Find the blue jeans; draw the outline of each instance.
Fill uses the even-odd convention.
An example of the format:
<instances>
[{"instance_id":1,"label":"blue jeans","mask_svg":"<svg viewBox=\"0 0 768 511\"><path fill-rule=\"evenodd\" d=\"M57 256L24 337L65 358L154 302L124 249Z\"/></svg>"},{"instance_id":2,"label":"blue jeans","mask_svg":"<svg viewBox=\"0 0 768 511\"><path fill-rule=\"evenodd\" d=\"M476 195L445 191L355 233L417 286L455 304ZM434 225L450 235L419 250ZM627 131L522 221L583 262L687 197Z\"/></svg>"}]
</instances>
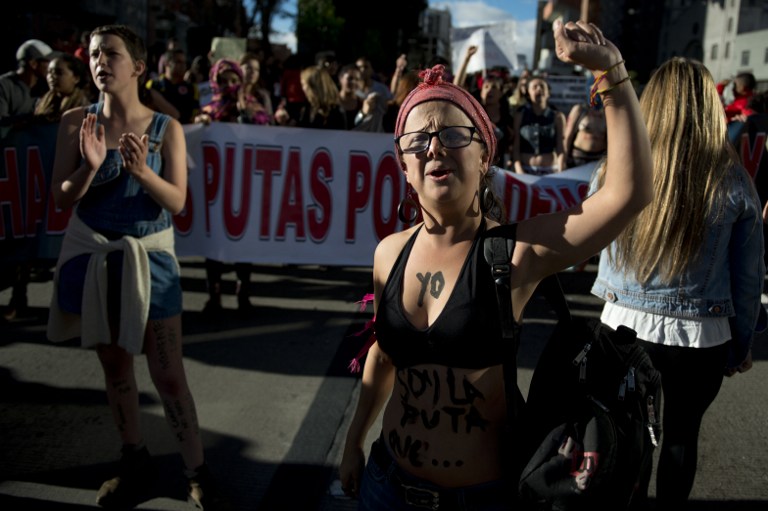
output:
<instances>
[{"instance_id":1,"label":"blue jeans","mask_svg":"<svg viewBox=\"0 0 768 511\"><path fill-rule=\"evenodd\" d=\"M507 511L513 507L507 499L516 493L516 488L510 488L502 480L461 488L442 488L404 472L390 456L381 440L377 440L373 445L364 473L359 498L358 511L422 511L426 509L436 509L442 511Z\"/></svg>"}]
</instances>

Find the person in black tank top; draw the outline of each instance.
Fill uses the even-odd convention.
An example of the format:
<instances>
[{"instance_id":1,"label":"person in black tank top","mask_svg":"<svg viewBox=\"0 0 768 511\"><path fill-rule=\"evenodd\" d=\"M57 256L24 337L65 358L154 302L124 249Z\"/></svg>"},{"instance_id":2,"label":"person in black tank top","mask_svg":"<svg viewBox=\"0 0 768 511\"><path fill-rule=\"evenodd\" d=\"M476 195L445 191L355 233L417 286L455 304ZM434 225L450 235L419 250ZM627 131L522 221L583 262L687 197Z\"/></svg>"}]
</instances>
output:
<instances>
[{"instance_id":1,"label":"person in black tank top","mask_svg":"<svg viewBox=\"0 0 768 511\"><path fill-rule=\"evenodd\" d=\"M395 367L405 367L432 362L454 367L483 368L502 363L502 335L494 282L488 265L482 253L483 246L482 241L486 222L483 220L460 271L456 284L442 311L431 326L425 329L418 329L407 319L399 293L404 286L405 270L416 237L423 226L419 227L409 240L397 260L382 294L378 309L376 331L380 346L391 358ZM476 339L475 348L467 353L465 339Z\"/></svg>"},{"instance_id":2,"label":"person in black tank top","mask_svg":"<svg viewBox=\"0 0 768 511\"><path fill-rule=\"evenodd\" d=\"M522 174L546 175L566 169L563 144L564 139L565 119L564 115L549 104L550 90L549 85L543 77L534 77L529 81L528 86L529 103L519 108L515 113L513 121L514 138L512 156L514 172Z\"/></svg>"},{"instance_id":3,"label":"person in black tank top","mask_svg":"<svg viewBox=\"0 0 768 511\"><path fill-rule=\"evenodd\" d=\"M523 310L541 279L598 253L651 198L651 166L648 138L619 50L591 23L554 23L557 54L563 59L597 71L611 137L605 186L573 209L527 219L516 226L518 240L511 260L512 310L500 311L491 272L482 254L482 241L492 231L505 230L503 208L493 193L504 176L490 165L497 146L494 127L482 105L465 90L444 80L444 67L439 65L421 72L422 81L402 103L395 126L395 152L407 183L405 197L416 196L419 218L408 218L404 207L398 212L405 229L383 238L375 251L373 269L375 317L372 325L375 336L366 357L359 400L348 433L339 470L343 491L359 500L359 510L471 509L488 511L514 508L516 482L507 480L509 467L520 464L515 449L505 449L506 405L502 366L504 343L500 315L512 315L517 325L511 342L516 342ZM381 425L366 461L369 430L383 409Z\"/></svg>"}]
</instances>

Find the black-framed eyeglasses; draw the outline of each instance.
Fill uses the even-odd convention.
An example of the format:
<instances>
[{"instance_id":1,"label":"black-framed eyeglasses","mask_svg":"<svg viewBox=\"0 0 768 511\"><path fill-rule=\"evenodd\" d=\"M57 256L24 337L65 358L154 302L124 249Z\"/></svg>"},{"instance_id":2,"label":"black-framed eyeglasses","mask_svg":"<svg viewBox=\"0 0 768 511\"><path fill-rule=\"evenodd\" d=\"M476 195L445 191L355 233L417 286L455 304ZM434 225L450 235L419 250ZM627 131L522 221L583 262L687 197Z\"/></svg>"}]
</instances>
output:
<instances>
[{"instance_id":1,"label":"black-framed eyeglasses","mask_svg":"<svg viewBox=\"0 0 768 511\"><path fill-rule=\"evenodd\" d=\"M427 150L431 142L432 138L436 136L440 142L445 148L452 149L462 148L468 146L474 140L483 141L473 138L478 129L473 126L448 126L433 132L418 131L403 134L395 138L395 142L403 153L419 153Z\"/></svg>"}]
</instances>

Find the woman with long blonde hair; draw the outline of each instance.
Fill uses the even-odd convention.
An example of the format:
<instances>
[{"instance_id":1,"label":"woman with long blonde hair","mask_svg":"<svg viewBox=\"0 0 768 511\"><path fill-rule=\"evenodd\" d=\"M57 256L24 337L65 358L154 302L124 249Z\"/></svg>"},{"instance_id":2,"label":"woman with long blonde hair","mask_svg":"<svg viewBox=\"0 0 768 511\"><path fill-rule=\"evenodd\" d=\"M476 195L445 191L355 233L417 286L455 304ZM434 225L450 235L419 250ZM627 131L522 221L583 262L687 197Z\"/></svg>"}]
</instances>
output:
<instances>
[{"instance_id":1,"label":"woman with long blonde hair","mask_svg":"<svg viewBox=\"0 0 768 511\"><path fill-rule=\"evenodd\" d=\"M652 77L642 95L640 104L650 138L653 162L654 201L635 218L602 255L598 275L591 292L606 300L601 320L614 328L622 324L635 330L662 377L664 404L662 419L663 438L657 470L656 499L661 509L685 504L693 485L697 464L697 442L702 417L718 393L723 377L751 369L751 343L761 309L760 299L764 274L761 209L753 184L728 141L725 119L714 81L703 63L675 56L663 64Z\"/></svg>"},{"instance_id":2,"label":"woman with long blonde hair","mask_svg":"<svg viewBox=\"0 0 768 511\"><path fill-rule=\"evenodd\" d=\"M338 88L329 73L323 68L316 66L311 66L303 69L300 76L302 88L307 99L307 104L302 108L297 126L302 127L343 130L347 129L345 116L340 107L340 96Z\"/></svg>"}]
</instances>

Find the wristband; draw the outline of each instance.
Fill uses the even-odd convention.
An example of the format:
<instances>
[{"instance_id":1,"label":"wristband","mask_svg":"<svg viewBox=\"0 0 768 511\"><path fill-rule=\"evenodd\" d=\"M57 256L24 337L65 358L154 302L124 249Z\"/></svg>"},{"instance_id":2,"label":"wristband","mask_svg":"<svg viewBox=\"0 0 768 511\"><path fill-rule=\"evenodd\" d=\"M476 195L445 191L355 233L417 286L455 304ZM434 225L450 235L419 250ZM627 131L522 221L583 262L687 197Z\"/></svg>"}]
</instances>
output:
<instances>
[{"instance_id":1,"label":"wristband","mask_svg":"<svg viewBox=\"0 0 768 511\"><path fill-rule=\"evenodd\" d=\"M594 82L590 90L590 104L593 108L597 106L596 97L597 97L599 84L604 80L609 72L625 62L624 58L609 67L603 71L596 77ZM614 87L610 87L600 92L603 92L611 89Z\"/></svg>"},{"instance_id":2,"label":"wristband","mask_svg":"<svg viewBox=\"0 0 768 511\"><path fill-rule=\"evenodd\" d=\"M601 90L598 91L598 94L604 94L611 91L623 83L631 79L628 75L626 77L611 85L605 89Z\"/></svg>"},{"instance_id":3,"label":"wristband","mask_svg":"<svg viewBox=\"0 0 768 511\"><path fill-rule=\"evenodd\" d=\"M605 70L604 70L602 74L604 75L611 71L613 69L626 62L624 61L626 60L622 59Z\"/></svg>"}]
</instances>

